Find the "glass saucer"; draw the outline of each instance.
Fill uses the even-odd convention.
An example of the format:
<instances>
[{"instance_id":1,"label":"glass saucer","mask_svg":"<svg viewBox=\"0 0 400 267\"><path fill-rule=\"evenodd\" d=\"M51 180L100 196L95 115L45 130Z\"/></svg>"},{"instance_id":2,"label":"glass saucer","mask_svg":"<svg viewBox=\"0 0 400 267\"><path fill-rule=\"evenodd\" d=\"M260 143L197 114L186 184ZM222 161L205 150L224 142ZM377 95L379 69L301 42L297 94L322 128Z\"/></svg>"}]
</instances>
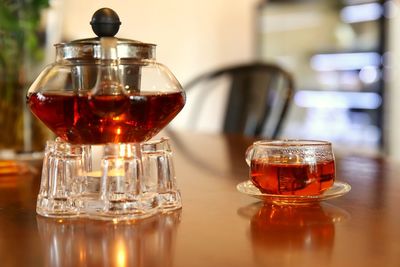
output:
<instances>
[{"instance_id":1,"label":"glass saucer","mask_svg":"<svg viewBox=\"0 0 400 267\"><path fill-rule=\"evenodd\" d=\"M253 185L252 181L248 180L237 185L237 190L240 192L256 198L258 198L270 203L284 205L299 205L310 204L324 200L330 199L334 198L339 197L347 193L351 190L351 186L345 182L337 181L334 182L333 186L320 195L300 196L302 195L282 195L262 193L258 188Z\"/></svg>"}]
</instances>

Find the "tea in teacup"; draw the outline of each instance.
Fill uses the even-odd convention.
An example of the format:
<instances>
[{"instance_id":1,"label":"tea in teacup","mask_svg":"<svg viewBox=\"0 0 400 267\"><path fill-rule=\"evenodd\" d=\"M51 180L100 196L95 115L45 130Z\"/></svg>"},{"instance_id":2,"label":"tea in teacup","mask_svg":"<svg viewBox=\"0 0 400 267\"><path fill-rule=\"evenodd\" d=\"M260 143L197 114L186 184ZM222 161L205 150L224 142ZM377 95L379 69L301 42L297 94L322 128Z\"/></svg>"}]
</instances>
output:
<instances>
[{"instance_id":1,"label":"tea in teacup","mask_svg":"<svg viewBox=\"0 0 400 267\"><path fill-rule=\"evenodd\" d=\"M323 141L288 140L282 141L259 141L254 143L248 150L246 154L246 159L250 167L250 177L254 185L259 188L261 192L269 194L292 195L318 195L322 193L333 185L335 178L335 162L333 153L331 143Z\"/></svg>"}]
</instances>

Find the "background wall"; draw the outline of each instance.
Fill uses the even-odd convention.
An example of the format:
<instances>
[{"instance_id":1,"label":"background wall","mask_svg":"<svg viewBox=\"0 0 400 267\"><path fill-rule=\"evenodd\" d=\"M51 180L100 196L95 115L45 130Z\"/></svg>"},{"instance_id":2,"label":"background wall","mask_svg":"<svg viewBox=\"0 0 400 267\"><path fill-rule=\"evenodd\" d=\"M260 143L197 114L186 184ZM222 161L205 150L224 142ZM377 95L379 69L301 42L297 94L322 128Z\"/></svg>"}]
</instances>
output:
<instances>
[{"instance_id":1,"label":"background wall","mask_svg":"<svg viewBox=\"0 0 400 267\"><path fill-rule=\"evenodd\" d=\"M187 0L149 0L143 1L135 0L131 1L121 0L69 0L63 2L62 12L63 20L63 35L66 40L91 37L93 33L89 24L91 17L96 10L102 7L110 7L118 13L122 24L117 36L157 44L157 60L168 66L181 82L184 83L195 75L214 67L239 61L246 61L252 57L254 44L253 35L254 35L253 14L255 10L255 4L259 0L205 0L201 1Z\"/></svg>"},{"instance_id":2,"label":"background wall","mask_svg":"<svg viewBox=\"0 0 400 267\"><path fill-rule=\"evenodd\" d=\"M394 0L394 4L391 11L392 15L389 21L389 33L388 48L390 52L388 57L389 63L388 77L387 78L389 85L385 98L386 103L385 110L386 117L385 130L386 145L385 152L396 161L400 161L400 86L400 82L398 74L400 71L400 65L399 61L400 57L400 49L399 45L400 41L400 0Z\"/></svg>"}]
</instances>

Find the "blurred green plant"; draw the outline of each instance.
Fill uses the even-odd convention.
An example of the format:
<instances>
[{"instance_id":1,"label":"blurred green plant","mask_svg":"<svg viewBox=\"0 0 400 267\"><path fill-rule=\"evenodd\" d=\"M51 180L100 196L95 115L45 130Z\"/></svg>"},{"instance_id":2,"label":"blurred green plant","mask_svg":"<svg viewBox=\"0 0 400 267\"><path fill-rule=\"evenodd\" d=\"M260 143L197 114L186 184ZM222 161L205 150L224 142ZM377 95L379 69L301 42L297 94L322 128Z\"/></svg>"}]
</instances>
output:
<instances>
[{"instance_id":1,"label":"blurred green plant","mask_svg":"<svg viewBox=\"0 0 400 267\"><path fill-rule=\"evenodd\" d=\"M21 71L21 67L32 62L41 60L43 57L43 50L40 48L38 32L41 19L41 11L45 8L49 7L49 0L0 0L0 78L3 82L2 95L2 100L11 101L14 88L16 81L20 80Z\"/></svg>"},{"instance_id":2,"label":"blurred green plant","mask_svg":"<svg viewBox=\"0 0 400 267\"><path fill-rule=\"evenodd\" d=\"M50 0L0 0L0 125L1 129L0 134L0 149L7 148L11 148L18 151L24 150L24 142L26 138L25 128L28 126L24 121L25 95L28 83L31 82L28 76L32 74L32 67L38 64L44 58L44 51L41 46L40 27L41 25L42 11L50 6ZM29 130L35 134L41 134L34 131L39 127L31 124L34 129ZM38 146L41 146L40 142L36 142Z\"/></svg>"}]
</instances>

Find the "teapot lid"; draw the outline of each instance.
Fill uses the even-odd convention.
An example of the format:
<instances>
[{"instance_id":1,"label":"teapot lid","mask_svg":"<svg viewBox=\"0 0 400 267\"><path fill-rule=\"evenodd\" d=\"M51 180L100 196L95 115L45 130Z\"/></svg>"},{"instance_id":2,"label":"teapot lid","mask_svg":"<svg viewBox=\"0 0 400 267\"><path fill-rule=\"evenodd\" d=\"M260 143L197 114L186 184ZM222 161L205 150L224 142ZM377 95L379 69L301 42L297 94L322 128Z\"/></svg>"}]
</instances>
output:
<instances>
[{"instance_id":1,"label":"teapot lid","mask_svg":"<svg viewBox=\"0 0 400 267\"><path fill-rule=\"evenodd\" d=\"M121 24L119 17L115 11L109 8L101 8L94 13L90 22L93 32L98 36L94 38L80 39L65 43L60 43L55 45L57 50L56 61L65 60L85 60L101 59L101 38L106 37L116 38L116 46L118 58L123 59L136 59L140 60L145 59L155 59L155 44L141 42L139 41L127 39L122 39L113 37L118 31Z\"/></svg>"}]
</instances>

